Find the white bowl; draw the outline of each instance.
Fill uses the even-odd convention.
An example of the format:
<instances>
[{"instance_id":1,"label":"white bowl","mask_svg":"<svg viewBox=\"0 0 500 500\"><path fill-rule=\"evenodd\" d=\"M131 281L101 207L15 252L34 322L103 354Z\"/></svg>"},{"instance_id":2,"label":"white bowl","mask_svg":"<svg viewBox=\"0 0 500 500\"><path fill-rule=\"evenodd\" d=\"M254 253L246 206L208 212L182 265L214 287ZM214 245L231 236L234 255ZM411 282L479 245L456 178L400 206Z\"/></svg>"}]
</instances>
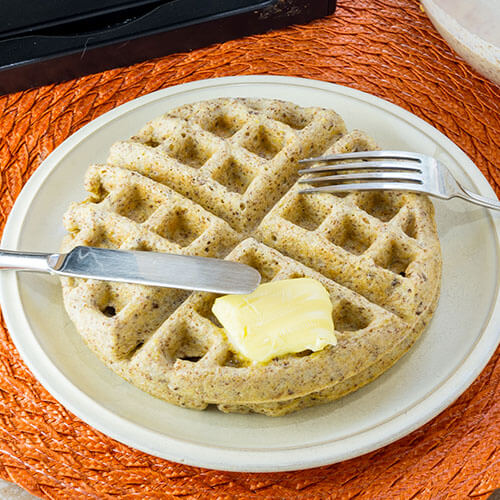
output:
<instances>
[{"instance_id":1,"label":"white bowl","mask_svg":"<svg viewBox=\"0 0 500 500\"><path fill-rule=\"evenodd\" d=\"M452 48L476 70L481 74L500 86L500 0L421 0L426 12L436 28Z\"/></svg>"}]
</instances>

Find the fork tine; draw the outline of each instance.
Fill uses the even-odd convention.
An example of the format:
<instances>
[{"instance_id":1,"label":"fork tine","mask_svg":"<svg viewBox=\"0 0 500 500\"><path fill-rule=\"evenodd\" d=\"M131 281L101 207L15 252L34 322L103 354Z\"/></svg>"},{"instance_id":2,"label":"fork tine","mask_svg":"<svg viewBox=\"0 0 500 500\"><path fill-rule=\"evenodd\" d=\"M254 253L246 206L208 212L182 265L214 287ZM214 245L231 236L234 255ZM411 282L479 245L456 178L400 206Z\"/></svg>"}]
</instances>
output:
<instances>
[{"instance_id":1,"label":"fork tine","mask_svg":"<svg viewBox=\"0 0 500 500\"><path fill-rule=\"evenodd\" d=\"M322 161L334 161L350 159L403 159L417 162L421 162L424 156L424 155L418 153L405 151L365 151L361 152L342 153L316 157L299 160L299 163L308 163Z\"/></svg>"},{"instance_id":2,"label":"fork tine","mask_svg":"<svg viewBox=\"0 0 500 500\"><path fill-rule=\"evenodd\" d=\"M298 183L314 183L326 181L338 182L353 181L375 180L386 181L404 181L422 184L422 178L413 173L395 172L397 173L387 172L367 172L369 173L343 174L320 177L303 178L299 179Z\"/></svg>"},{"instance_id":3,"label":"fork tine","mask_svg":"<svg viewBox=\"0 0 500 500\"><path fill-rule=\"evenodd\" d=\"M298 173L302 174L318 172L324 172L344 170L366 170L370 169L385 170L397 170L421 172L421 168L417 164L413 165L406 163L394 161L370 161L366 162L358 162L328 165L312 167L299 170Z\"/></svg>"},{"instance_id":4,"label":"fork tine","mask_svg":"<svg viewBox=\"0 0 500 500\"><path fill-rule=\"evenodd\" d=\"M332 193L350 191L360 191L383 190L399 191L420 192L427 192L421 184L411 183L389 182L384 182L380 183L370 182L362 183L333 185L311 188L307 188L299 191L300 194L305 194L321 192Z\"/></svg>"}]
</instances>

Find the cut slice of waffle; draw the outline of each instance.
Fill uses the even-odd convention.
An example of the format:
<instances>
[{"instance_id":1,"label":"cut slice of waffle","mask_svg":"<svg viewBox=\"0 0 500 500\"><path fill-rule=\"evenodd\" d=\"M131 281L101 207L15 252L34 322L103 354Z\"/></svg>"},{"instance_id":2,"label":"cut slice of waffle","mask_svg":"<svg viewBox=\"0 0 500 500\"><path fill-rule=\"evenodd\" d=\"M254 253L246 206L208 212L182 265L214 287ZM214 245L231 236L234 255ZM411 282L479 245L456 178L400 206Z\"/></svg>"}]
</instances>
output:
<instances>
[{"instance_id":1,"label":"cut slice of waffle","mask_svg":"<svg viewBox=\"0 0 500 500\"><path fill-rule=\"evenodd\" d=\"M63 278L64 304L78 331L101 359L121 376L153 395L182 406L201 409L212 403L224 412L257 412L275 416L340 397L375 379L405 353L429 322L439 296L441 260L432 204L424 195L388 192L360 192L339 196L328 194L299 195L297 182L298 159L323 153L375 149L373 139L358 131L347 133L340 117L331 110L300 107L279 101L258 99L219 99L182 106L147 124L135 138L113 145L107 164L89 167L85 185L91 196L87 202L72 204L64 219L69 234L63 244L64 251L78 245L168 252L226 258L251 265L261 273L263 282L298 277L311 277L321 281L330 294L338 344L314 353L306 352L279 357L265 364L249 364L232 351L222 328L210 311L216 295L134 285Z\"/></svg>"}]
</instances>

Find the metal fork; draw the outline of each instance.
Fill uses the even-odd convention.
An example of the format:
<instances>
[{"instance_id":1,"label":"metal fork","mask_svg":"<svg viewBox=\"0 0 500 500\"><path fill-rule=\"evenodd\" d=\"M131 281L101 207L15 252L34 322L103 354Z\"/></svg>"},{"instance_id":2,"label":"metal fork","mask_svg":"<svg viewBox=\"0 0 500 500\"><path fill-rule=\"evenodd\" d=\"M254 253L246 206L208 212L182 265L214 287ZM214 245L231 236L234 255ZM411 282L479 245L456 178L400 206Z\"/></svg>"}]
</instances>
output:
<instances>
[{"instance_id":1,"label":"metal fork","mask_svg":"<svg viewBox=\"0 0 500 500\"><path fill-rule=\"evenodd\" d=\"M327 192L332 193L350 191L383 190L395 190L425 193L443 199L449 199L457 197L484 207L500 210L500 201L485 198L467 190L458 183L446 166L434 158L423 154L403 151L366 151L360 152L338 154L300 160L301 164L324 162L337 162L333 164L318 166L299 170L299 174L310 174L334 172L336 175L302 178L297 182L306 184L328 183L328 185L303 189L299 193ZM345 160L359 160L349 163L341 163ZM355 171L348 173L344 171Z\"/></svg>"}]
</instances>

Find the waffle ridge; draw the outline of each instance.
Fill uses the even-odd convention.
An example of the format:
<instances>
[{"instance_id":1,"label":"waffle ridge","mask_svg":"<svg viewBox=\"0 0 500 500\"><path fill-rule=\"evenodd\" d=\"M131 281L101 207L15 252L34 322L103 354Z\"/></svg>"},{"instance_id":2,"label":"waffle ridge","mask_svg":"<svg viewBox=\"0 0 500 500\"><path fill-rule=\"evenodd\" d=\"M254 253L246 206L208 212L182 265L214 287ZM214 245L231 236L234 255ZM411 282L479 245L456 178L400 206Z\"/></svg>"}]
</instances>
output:
<instances>
[{"instance_id":1,"label":"waffle ridge","mask_svg":"<svg viewBox=\"0 0 500 500\"><path fill-rule=\"evenodd\" d=\"M223 98L180 106L147 124L136 136L113 145L106 165L91 165L84 181L91 198L71 206L63 221L69 233L63 244L64 250L81 245L222 257L252 265L261 273L263 282L305 276L320 280L331 295L338 346L276 358L267 364L250 365L232 352L224 332L210 310L217 295L123 284L63 278L63 297L68 313L90 348L115 372L152 395L185 407L200 409L213 405L226 412L256 412L276 416L337 398L364 385L385 371L407 351L429 322L439 297L441 258L431 202L423 195L389 192L355 192L342 196L319 194L303 196L298 193L297 160L316 154L376 149L375 141L361 131L348 132L341 118L333 110L300 107L278 100Z\"/></svg>"}]
</instances>

